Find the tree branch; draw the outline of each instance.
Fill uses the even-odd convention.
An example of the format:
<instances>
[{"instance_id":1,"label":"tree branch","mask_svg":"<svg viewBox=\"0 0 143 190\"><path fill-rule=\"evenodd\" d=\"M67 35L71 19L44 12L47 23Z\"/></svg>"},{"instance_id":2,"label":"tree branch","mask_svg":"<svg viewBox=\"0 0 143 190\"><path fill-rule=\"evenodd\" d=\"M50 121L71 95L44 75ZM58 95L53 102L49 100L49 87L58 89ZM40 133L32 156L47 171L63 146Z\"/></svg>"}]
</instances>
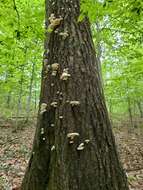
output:
<instances>
[{"instance_id":1,"label":"tree branch","mask_svg":"<svg viewBox=\"0 0 143 190\"><path fill-rule=\"evenodd\" d=\"M20 26L20 15L17 8L16 3L16 2L17 1L13 0L14 8L15 12L16 11L18 22L18 30Z\"/></svg>"}]
</instances>

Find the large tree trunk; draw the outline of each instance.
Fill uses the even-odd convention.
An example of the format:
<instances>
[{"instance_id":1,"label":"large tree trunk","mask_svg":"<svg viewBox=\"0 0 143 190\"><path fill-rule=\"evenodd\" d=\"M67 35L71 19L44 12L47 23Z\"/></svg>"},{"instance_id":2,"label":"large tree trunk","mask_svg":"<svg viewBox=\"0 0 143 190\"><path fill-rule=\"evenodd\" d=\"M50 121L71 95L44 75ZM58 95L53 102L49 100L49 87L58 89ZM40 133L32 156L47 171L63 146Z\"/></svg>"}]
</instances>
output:
<instances>
[{"instance_id":1,"label":"large tree trunk","mask_svg":"<svg viewBox=\"0 0 143 190\"><path fill-rule=\"evenodd\" d=\"M51 23L50 27L51 33L47 36L45 46L44 62L42 74L42 84L39 110L37 128L35 136L32 154L29 163L22 185L22 190L127 190L128 188L126 177L119 161L109 119L107 112L100 82L95 53L91 35L89 22L87 18L81 22L77 22L80 11L79 0L62 0L50 1L46 0L46 21L50 18ZM57 21L58 25L52 25L53 21ZM61 16L63 19L55 20ZM54 14L55 18L51 15Z\"/></svg>"}]
</instances>

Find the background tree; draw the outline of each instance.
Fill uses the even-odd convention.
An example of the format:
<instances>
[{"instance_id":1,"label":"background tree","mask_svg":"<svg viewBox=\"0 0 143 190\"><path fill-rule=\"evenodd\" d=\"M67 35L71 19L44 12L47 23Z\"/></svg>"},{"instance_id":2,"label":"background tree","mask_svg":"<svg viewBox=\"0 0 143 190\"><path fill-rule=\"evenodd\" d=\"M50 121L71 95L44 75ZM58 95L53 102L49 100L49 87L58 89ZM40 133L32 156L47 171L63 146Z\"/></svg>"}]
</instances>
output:
<instances>
[{"instance_id":1,"label":"background tree","mask_svg":"<svg viewBox=\"0 0 143 190\"><path fill-rule=\"evenodd\" d=\"M78 20L80 13L80 0L70 1L65 0L61 1L50 1L46 0L46 26L47 30L45 44L45 49L42 76L42 83L40 101L40 106L37 126L32 153L22 186L22 190L42 190L46 189L53 190L91 190L98 189L123 190L128 189L126 177L118 159L118 155L116 149L106 108L100 79L97 60L95 54L94 47L90 30L90 26L87 16L81 20Z\"/></svg>"}]
</instances>

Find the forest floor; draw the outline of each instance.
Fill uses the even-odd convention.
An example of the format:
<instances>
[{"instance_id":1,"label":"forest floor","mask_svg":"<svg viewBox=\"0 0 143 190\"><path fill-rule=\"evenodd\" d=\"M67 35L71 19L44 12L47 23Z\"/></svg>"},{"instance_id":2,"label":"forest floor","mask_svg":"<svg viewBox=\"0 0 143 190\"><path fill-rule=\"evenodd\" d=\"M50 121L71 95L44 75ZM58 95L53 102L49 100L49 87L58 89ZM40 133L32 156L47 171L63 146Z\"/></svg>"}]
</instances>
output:
<instances>
[{"instance_id":1,"label":"forest floor","mask_svg":"<svg viewBox=\"0 0 143 190\"><path fill-rule=\"evenodd\" d=\"M17 133L13 133L13 128L9 125L5 125L0 128L0 190L20 190L20 186L28 161L32 145L33 138L35 129L34 127L28 127L18 131ZM136 129L130 133L123 127L119 129L114 129L114 133L115 135L119 153L125 170L127 175L130 186L130 190L143 190L143 130L139 129Z\"/></svg>"}]
</instances>

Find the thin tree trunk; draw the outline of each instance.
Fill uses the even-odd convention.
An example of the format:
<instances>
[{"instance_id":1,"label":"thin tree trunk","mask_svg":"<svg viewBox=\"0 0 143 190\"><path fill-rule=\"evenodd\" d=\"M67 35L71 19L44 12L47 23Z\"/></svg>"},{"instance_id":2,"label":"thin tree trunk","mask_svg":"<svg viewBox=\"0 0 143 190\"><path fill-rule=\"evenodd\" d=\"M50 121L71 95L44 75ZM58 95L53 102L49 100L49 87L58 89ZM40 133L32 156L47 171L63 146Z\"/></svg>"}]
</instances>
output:
<instances>
[{"instance_id":1,"label":"thin tree trunk","mask_svg":"<svg viewBox=\"0 0 143 190\"><path fill-rule=\"evenodd\" d=\"M18 98L17 105L16 120L15 129L12 131L16 132L18 128L18 121L19 115L22 109L21 100L22 100L23 88L23 82L24 80L23 75L24 67L22 64L21 72L21 76L19 84L20 86Z\"/></svg>"},{"instance_id":2,"label":"thin tree trunk","mask_svg":"<svg viewBox=\"0 0 143 190\"><path fill-rule=\"evenodd\" d=\"M6 105L7 108L10 108L11 98L11 91L9 91L7 96Z\"/></svg>"},{"instance_id":3,"label":"thin tree trunk","mask_svg":"<svg viewBox=\"0 0 143 190\"><path fill-rule=\"evenodd\" d=\"M138 108L138 109L140 113L140 117L143 118L143 112L142 103L141 105L140 101L136 101Z\"/></svg>"},{"instance_id":4,"label":"thin tree trunk","mask_svg":"<svg viewBox=\"0 0 143 190\"><path fill-rule=\"evenodd\" d=\"M27 103L26 113L27 117L26 121L28 121L30 113L31 104L32 90L33 84L34 76L35 62L33 62L32 67L31 75L29 89L29 93Z\"/></svg>"},{"instance_id":5,"label":"thin tree trunk","mask_svg":"<svg viewBox=\"0 0 143 190\"><path fill-rule=\"evenodd\" d=\"M23 87L24 77L24 72L25 64L22 64L21 67L21 76L19 84L20 86L19 94L18 99L17 108L16 119L17 117L16 121L16 125L14 131L14 132L17 131L18 127L18 121L19 115L22 109L21 106L22 106L21 103L23 91ZM25 57L25 62L26 64L27 56L27 46L24 51Z\"/></svg>"},{"instance_id":6,"label":"thin tree trunk","mask_svg":"<svg viewBox=\"0 0 143 190\"><path fill-rule=\"evenodd\" d=\"M37 84L35 79L35 85L34 98L34 104L35 114L37 111L37 87L36 83Z\"/></svg>"},{"instance_id":7,"label":"thin tree trunk","mask_svg":"<svg viewBox=\"0 0 143 190\"><path fill-rule=\"evenodd\" d=\"M45 44L44 64L42 74L42 83L37 127L31 157L29 163L22 185L22 190L128 190L127 180L118 158L114 138L111 130L111 126L107 112L101 86L95 53L88 19L86 18L80 23L77 21L80 14L80 0L71 1L67 0L50 1L46 0L46 22L50 16L51 23L50 26L53 30L46 39ZM64 19L54 20L61 16ZM58 24L54 26L56 20Z\"/></svg>"},{"instance_id":8,"label":"thin tree trunk","mask_svg":"<svg viewBox=\"0 0 143 190\"><path fill-rule=\"evenodd\" d=\"M134 125L132 113L131 102L129 97L127 98L128 106L128 110L130 122L130 125L131 129L134 129ZM129 131L130 131L130 130L129 129Z\"/></svg>"}]
</instances>

